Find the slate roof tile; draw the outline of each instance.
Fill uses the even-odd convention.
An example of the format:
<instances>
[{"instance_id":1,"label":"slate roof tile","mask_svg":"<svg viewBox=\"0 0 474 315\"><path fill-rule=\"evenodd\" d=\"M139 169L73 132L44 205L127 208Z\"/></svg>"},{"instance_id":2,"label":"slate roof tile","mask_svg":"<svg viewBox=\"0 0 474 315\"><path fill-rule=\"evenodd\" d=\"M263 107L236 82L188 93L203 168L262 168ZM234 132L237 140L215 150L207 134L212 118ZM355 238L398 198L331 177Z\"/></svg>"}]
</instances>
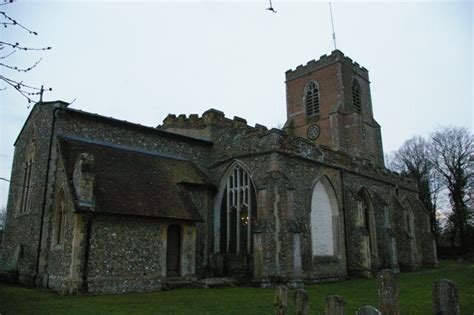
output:
<instances>
[{"instance_id":1,"label":"slate roof tile","mask_svg":"<svg viewBox=\"0 0 474 315\"><path fill-rule=\"evenodd\" d=\"M92 210L98 213L145 216L193 221L203 221L192 200L184 184L212 186L204 174L190 161L161 155L157 153L138 151L112 145L101 144L69 138L59 137L58 141L61 155L65 166L68 179L71 183L76 160L82 152L94 155L94 165L93 169L95 206Z\"/></svg>"}]
</instances>

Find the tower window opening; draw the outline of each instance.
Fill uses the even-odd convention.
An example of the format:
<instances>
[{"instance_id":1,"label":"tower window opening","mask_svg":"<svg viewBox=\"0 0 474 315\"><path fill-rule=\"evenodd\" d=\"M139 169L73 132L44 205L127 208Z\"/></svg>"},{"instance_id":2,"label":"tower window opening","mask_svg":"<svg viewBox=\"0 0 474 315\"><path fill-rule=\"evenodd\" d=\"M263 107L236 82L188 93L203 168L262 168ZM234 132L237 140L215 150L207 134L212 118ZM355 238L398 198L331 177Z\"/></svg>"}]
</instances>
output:
<instances>
[{"instance_id":1,"label":"tower window opening","mask_svg":"<svg viewBox=\"0 0 474 315\"><path fill-rule=\"evenodd\" d=\"M320 113L320 102L319 89L317 83L313 81L310 81L307 85L305 89L304 100L306 111L307 116L312 116L319 115Z\"/></svg>"},{"instance_id":2,"label":"tower window opening","mask_svg":"<svg viewBox=\"0 0 474 315\"><path fill-rule=\"evenodd\" d=\"M352 86L352 93L353 105L357 112L360 113L361 113L361 91L359 83L358 84L357 80L354 80Z\"/></svg>"}]
</instances>

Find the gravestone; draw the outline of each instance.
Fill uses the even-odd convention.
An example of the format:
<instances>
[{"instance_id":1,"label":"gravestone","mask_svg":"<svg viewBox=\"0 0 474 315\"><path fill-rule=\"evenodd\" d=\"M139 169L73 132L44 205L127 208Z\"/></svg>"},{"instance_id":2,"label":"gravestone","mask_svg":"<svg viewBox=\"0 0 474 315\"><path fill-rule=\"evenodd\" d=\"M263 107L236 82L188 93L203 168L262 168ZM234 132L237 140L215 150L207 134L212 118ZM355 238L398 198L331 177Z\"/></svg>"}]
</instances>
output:
<instances>
[{"instance_id":1,"label":"gravestone","mask_svg":"<svg viewBox=\"0 0 474 315\"><path fill-rule=\"evenodd\" d=\"M374 307L369 305L366 305L362 307L358 309L359 310L355 313L358 315L382 315L382 314L378 309Z\"/></svg>"},{"instance_id":2,"label":"gravestone","mask_svg":"<svg viewBox=\"0 0 474 315\"><path fill-rule=\"evenodd\" d=\"M294 295L295 312L293 312L297 315L305 315L309 314L309 297L307 293L304 289L297 289Z\"/></svg>"},{"instance_id":3,"label":"gravestone","mask_svg":"<svg viewBox=\"0 0 474 315\"><path fill-rule=\"evenodd\" d=\"M288 306L288 288L285 286L278 286L276 290L275 299L275 314L278 315L285 315L287 314Z\"/></svg>"},{"instance_id":4,"label":"gravestone","mask_svg":"<svg viewBox=\"0 0 474 315\"><path fill-rule=\"evenodd\" d=\"M438 315L457 315L460 313L459 306L459 301L458 292L457 288L455 284L449 280L445 279L441 279L433 283L432 299L433 299L433 314Z\"/></svg>"},{"instance_id":5,"label":"gravestone","mask_svg":"<svg viewBox=\"0 0 474 315\"><path fill-rule=\"evenodd\" d=\"M337 295L331 295L326 297L325 302L326 300L325 314L328 315L344 315L345 313L344 307L345 303L345 302L342 298Z\"/></svg>"},{"instance_id":6,"label":"gravestone","mask_svg":"<svg viewBox=\"0 0 474 315\"><path fill-rule=\"evenodd\" d=\"M399 302L399 292L397 280L396 275L393 271L388 269L384 269L378 273L377 278L378 291L379 303L379 309L383 315L400 315Z\"/></svg>"}]
</instances>

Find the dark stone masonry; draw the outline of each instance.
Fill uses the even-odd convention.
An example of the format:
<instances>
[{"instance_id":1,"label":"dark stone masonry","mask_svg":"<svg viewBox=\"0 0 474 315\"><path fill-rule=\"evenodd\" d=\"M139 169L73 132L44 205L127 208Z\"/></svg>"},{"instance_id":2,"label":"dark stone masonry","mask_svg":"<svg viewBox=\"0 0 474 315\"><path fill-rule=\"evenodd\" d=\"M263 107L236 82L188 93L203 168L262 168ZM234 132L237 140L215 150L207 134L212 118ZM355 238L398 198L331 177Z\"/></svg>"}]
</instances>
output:
<instances>
[{"instance_id":1,"label":"dark stone masonry","mask_svg":"<svg viewBox=\"0 0 474 315\"><path fill-rule=\"evenodd\" d=\"M21 283L47 287L62 293L147 291L161 289L173 282L193 283L205 278L233 277L238 281L265 287L280 284L299 288L306 283L338 280L353 276L373 277L380 269L412 270L424 265L437 265L437 260L433 237L430 232L429 215L417 196L418 189L412 180L389 171L384 166L380 127L373 117L368 71L337 50L286 73L287 103L287 122L282 130L250 125L241 117L226 118L223 112L211 109L201 115L168 115L160 126L153 128L73 109L62 101L38 103L33 108L16 141L0 265L0 269L13 272Z\"/></svg>"}]
</instances>

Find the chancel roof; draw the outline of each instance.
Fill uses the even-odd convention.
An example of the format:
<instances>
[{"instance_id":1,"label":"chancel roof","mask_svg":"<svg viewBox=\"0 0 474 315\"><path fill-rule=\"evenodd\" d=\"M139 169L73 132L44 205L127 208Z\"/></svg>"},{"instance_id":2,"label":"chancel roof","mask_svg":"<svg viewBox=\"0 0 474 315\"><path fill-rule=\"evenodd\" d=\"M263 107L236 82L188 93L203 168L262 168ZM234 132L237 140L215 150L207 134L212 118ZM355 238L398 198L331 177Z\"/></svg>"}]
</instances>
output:
<instances>
[{"instance_id":1,"label":"chancel roof","mask_svg":"<svg viewBox=\"0 0 474 315\"><path fill-rule=\"evenodd\" d=\"M203 221L193 202L187 187L193 185L212 186L204 174L194 165L190 161L171 155L164 155L154 152L139 150L104 143L92 142L82 139L58 137L60 153L66 170L67 177L74 192L72 181L76 161L82 152L93 156L94 160L92 170L94 177L93 191L95 202L95 206L89 209L78 206L78 210L89 210L97 213L127 215L133 215L194 221Z\"/></svg>"}]
</instances>

